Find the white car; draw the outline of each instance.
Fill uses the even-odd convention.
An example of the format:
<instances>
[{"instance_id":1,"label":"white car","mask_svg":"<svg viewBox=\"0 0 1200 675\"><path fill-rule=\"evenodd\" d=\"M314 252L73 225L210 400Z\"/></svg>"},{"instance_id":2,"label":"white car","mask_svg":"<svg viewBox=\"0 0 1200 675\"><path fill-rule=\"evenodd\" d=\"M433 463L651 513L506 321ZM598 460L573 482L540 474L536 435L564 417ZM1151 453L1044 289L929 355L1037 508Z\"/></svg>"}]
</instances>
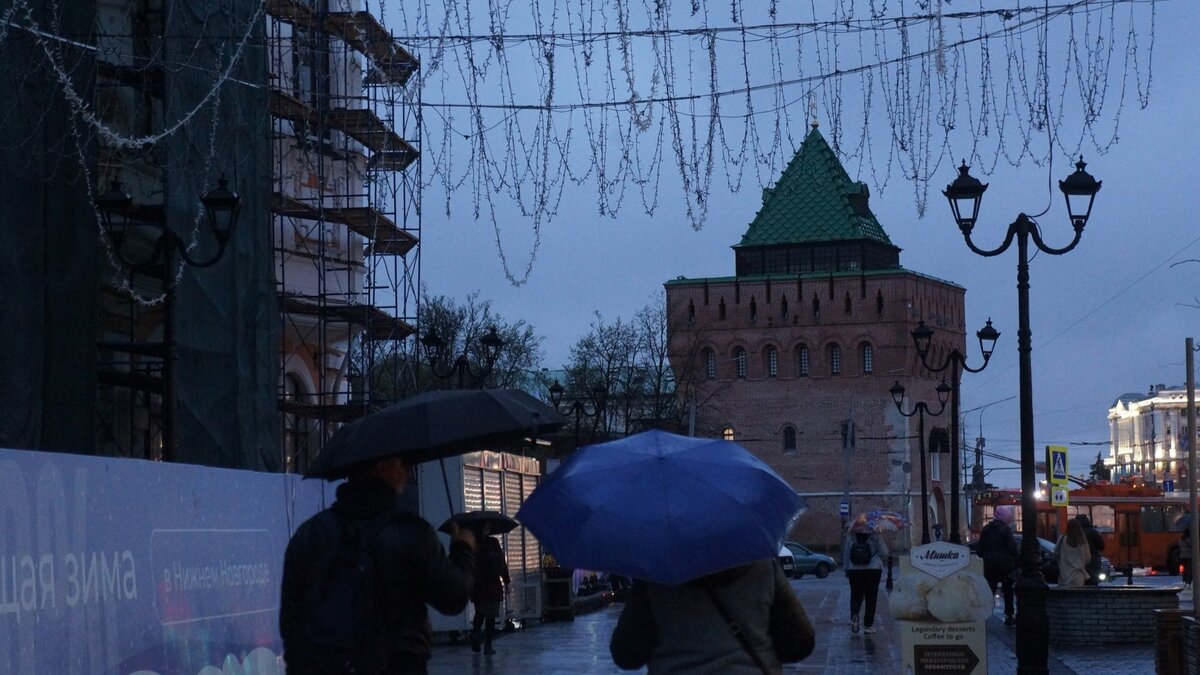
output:
<instances>
[{"instance_id":1,"label":"white car","mask_svg":"<svg viewBox=\"0 0 1200 675\"><path fill-rule=\"evenodd\" d=\"M793 554L786 546L782 546L779 551L778 560L784 572L786 577L791 578L795 576L795 562Z\"/></svg>"}]
</instances>

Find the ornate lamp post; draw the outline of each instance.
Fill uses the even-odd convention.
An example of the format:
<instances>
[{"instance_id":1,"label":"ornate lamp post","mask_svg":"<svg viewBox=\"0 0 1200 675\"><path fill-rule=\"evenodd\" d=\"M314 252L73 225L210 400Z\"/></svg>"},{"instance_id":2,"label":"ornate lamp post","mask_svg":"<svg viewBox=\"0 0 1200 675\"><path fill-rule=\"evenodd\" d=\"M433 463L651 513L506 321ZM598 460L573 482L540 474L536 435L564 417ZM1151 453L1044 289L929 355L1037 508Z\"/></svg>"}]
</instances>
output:
<instances>
[{"instance_id":1,"label":"ornate lamp post","mask_svg":"<svg viewBox=\"0 0 1200 675\"><path fill-rule=\"evenodd\" d=\"M492 326L479 342L483 349L483 366L477 371L472 368L468 356L470 340L466 341L462 352L448 369L440 369L439 365L446 361L446 342L439 337L434 329L430 328L421 342L425 350L430 372L440 379L447 379L457 374L457 387L461 389L465 388L468 377L476 388L483 388L485 379L490 375L501 350L506 343L498 334L496 327Z\"/></svg>"},{"instance_id":2,"label":"ornate lamp post","mask_svg":"<svg viewBox=\"0 0 1200 675\"><path fill-rule=\"evenodd\" d=\"M162 461L172 461L176 454L175 416L176 412L175 361L175 334L174 321L177 266L186 265L199 268L212 266L221 259L232 236L240 210L240 196L228 189L226 178L220 177L218 186L202 197L209 227L217 245L216 251L207 258L193 257L189 250L189 245L164 222L139 222L132 197L124 191L120 181L112 181L110 190L97 198L95 205L102 218L105 233L117 258L133 272L148 275L161 275L163 287L162 378ZM156 232L150 253L141 258L131 257L125 250L125 244L135 221L137 226L150 228ZM139 347L144 351L155 351L144 346Z\"/></svg>"},{"instance_id":3,"label":"ornate lamp post","mask_svg":"<svg viewBox=\"0 0 1200 675\"><path fill-rule=\"evenodd\" d=\"M906 413L904 409L905 388L897 380L889 390L898 411L905 417L918 416L918 432L920 464L922 523L922 544L928 544L931 540L928 521L928 489L925 428L924 421L927 414L932 417L940 415L945 409L947 400L951 390L950 386L943 380L936 388L940 406L936 412L932 411L924 401L917 402L912 410Z\"/></svg>"},{"instance_id":4,"label":"ornate lamp post","mask_svg":"<svg viewBox=\"0 0 1200 675\"><path fill-rule=\"evenodd\" d=\"M1039 570L1038 559L1035 462L1032 394L1031 335L1029 323L1029 243L1031 238L1038 250L1053 255L1062 255L1072 250L1079 242L1101 184L1085 171L1086 165L1080 157L1074 173L1058 183L1067 203L1068 214L1074 230L1073 240L1064 248L1053 248L1043 243L1037 222L1022 212L1010 226L1000 247L989 250L978 248L972 240L971 234L978 215L981 198L987 186L968 174L970 169L963 161L958 178L944 191L969 250L984 257L998 256L1008 250L1013 241L1017 241L1018 337L1022 503L1022 529L1025 534L1022 541L1020 576L1016 584L1018 612L1016 635L1018 674L1048 673L1048 622L1046 614L1046 584Z\"/></svg>"},{"instance_id":5,"label":"ornate lamp post","mask_svg":"<svg viewBox=\"0 0 1200 675\"><path fill-rule=\"evenodd\" d=\"M983 362L978 368L972 368L966 362L966 357L956 348L951 351L939 366L935 367L927 360L934 330L921 321L911 334L919 356L925 368L935 373L949 370L951 393L951 483L951 529L949 542L961 545L960 528L960 435L959 429L960 405L960 383L962 370L976 374L985 369L993 352L1000 333L992 327L992 321L988 319L986 325L976 333L980 345Z\"/></svg>"},{"instance_id":6,"label":"ornate lamp post","mask_svg":"<svg viewBox=\"0 0 1200 675\"><path fill-rule=\"evenodd\" d=\"M565 389L556 378L549 388L551 403L560 414L568 414L568 410L574 416L574 448L578 449L581 441L580 432L582 418L586 417L598 420L602 417L606 408L607 398L607 393L604 388L597 386L591 390L590 411L587 403L576 397L567 410L560 407L565 393Z\"/></svg>"}]
</instances>

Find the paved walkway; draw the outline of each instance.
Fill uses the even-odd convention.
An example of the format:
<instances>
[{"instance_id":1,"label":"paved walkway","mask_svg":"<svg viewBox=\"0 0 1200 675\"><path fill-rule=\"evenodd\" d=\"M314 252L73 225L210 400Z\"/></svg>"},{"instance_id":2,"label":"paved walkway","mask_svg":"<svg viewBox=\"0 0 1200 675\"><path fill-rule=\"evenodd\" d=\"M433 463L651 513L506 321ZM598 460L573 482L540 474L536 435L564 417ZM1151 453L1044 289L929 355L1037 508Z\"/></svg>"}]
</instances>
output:
<instances>
[{"instance_id":1,"label":"paved walkway","mask_svg":"<svg viewBox=\"0 0 1200 675\"><path fill-rule=\"evenodd\" d=\"M514 632L502 634L495 643L497 653L489 657L472 653L466 644L439 644L430 663L431 675L455 675L469 673L572 675L620 673L609 657L608 642L622 607L617 604L578 617L572 622L534 624ZM849 629L849 589L844 577L838 573L823 580L808 578L791 582L814 624L818 642L814 653L802 662L785 666L785 673L849 675L892 674L901 672L899 635L887 609L887 594L881 589L875 635L852 634ZM1153 644L1124 647L1102 645L1085 648L1051 648L1050 671L1053 675L1121 675L1153 672ZM988 675L1015 674L1014 629L1004 626L999 611L988 622Z\"/></svg>"}]
</instances>

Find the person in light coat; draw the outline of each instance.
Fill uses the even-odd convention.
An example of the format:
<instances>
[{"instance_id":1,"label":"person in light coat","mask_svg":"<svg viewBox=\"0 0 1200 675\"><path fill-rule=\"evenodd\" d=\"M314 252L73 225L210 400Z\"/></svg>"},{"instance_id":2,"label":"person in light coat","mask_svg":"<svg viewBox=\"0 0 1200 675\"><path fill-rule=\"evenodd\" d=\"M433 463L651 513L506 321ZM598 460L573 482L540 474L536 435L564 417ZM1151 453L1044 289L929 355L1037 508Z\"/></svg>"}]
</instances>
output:
<instances>
[{"instance_id":1,"label":"person in light coat","mask_svg":"<svg viewBox=\"0 0 1200 675\"><path fill-rule=\"evenodd\" d=\"M1078 520L1073 519L1068 522L1067 533L1059 537L1055 550L1059 571L1058 587L1079 587L1084 585L1089 578L1087 566L1091 559L1090 549L1083 528Z\"/></svg>"}]
</instances>

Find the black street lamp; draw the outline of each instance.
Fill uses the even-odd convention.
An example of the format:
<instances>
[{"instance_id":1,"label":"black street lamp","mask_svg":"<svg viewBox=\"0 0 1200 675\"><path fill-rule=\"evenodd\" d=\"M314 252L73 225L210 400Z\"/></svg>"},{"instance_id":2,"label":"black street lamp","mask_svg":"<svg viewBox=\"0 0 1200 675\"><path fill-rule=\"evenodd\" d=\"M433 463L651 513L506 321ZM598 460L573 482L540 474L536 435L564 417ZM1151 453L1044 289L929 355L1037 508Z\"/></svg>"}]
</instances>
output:
<instances>
[{"instance_id":1,"label":"black street lamp","mask_svg":"<svg viewBox=\"0 0 1200 675\"><path fill-rule=\"evenodd\" d=\"M1080 157L1074 173L1058 184L1067 202L1068 214L1074 230L1073 240L1064 248L1053 248L1043 243L1037 222L1022 212L1010 226L1000 247L989 250L980 249L972 242L971 233L978 215L981 196L988 186L969 175L969 168L963 161L958 178L944 191L969 250L984 257L997 256L1007 251L1015 238L1018 252L1017 277L1019 322L1018 335L1022 505L1022 529L1025 534L1022 541L1020 575L1015 587L1018 607L1016 635L1018 674L1039 674L1048 673L1048 621L1046 613L1047 586L1040 572L1037 533L1036 486L1032 395L1031 336L1029 321L1029 242L1031 238L1038 250L1053 255L1062 255L1072 250L1079 242L1101 184L1085 171L1086 165Z\"/></svg>"},{"instance_id":2,"label":"black street lamp","mask_svg":"<svg viewBox=\"0 0 1200 675\"><path fill-rule=\"evenodd\" d=\"M438 378L447 379L457 374L458 378L457 386L460 390L466 388L466 381L469 377L476 388L484 388L485 379L490 375L501 350L506 343L498 334L496 327L492 326L487 333L479 341L483 349L483 366L477 371L472 368L468 356L470 340L465 341L462 352L448 369L439 370L439 364L444 363L446 358L446 343L432 327L421 340L425 350L430 372Z\"/></svg>"},{"instance_id":3,"label":"black street lamp","mask_svg":"<svg viewBox=\"0 0 1200 675\"><path fill-rule=\"evenodd\" d=\"M175 331L174 322L177 264L200 268L212 266L221 259L232 236L240 210L240 197L227 187L227 180L222 176L218 181L218 186L202 197L208 224L217 245L216 251L207 258L193 257L189 252L189 245L164 222L140 220L131 196L124 191L119 181L112 181L110 190L96 198L95 205L102 219L105 232L119 261L133 272L151 276L161 275L163 287L163 328L161 349L162 359L162 461L172 461L176 454L175 418L177 403L175 381ZM127 255L124 245L134 224L140 227L147 227L157 232L150 253L141 259ZM131 348L154 352L154 347L132 344Z\"/></svg>"},{"instance_id":4,"label":"black street lamp","mask_svg":"<svg viewBox=\"0 0 1200 675\"><path fill-rule=\"evenodd\" d=\"M599 420L605 412L607 401L607 391L602 387L597 386L591 390L590 411L587 403L578 398L572 400L569 410L574 417L574 448L579 449L581 439L580 435L581 421L583 417ZM564 397L565 389L556 378L549 388L551 403L560 414L568 414L568 410L564 410L560 406Z\"/></svg>"},{"instance_id":5,"label":"black street lamp","mask_svg":"<svg viewBox=\"0 0 1200 675\"><path fill-rule=\"evenodd\" d=\"M943 380L936 388L940 406L936 412L932 411L924 401L917 402L912 410L908 412L904 411L905 388L897 380L889 390L898 411L905 417L918 416L918 432L920 464L922 523L922 544L928 544L931 540L929 528L928 509L928 486L926 453L926 444L924 420L927 414L932 417L938 416L945 410L947 399L951 390L950 386Z\"/></svg>"},{"instance_id":6,"label":"black street lamp","mask_svg":"<svg viewBox=\"0 0 1200 675\"><path fill-rule=\"evenodd\" d=\"M934 373L938 373L949 370L951 393L951 491L951 528L949 542L961 545L960 528L960 437L959 427L960 405L960 383L962 370L976 374L986 368L1000 334L993 326L989 317L985 326L976 333L981 349L983 364L977 368L972 368L967 364L965 355L956 348L952 350L938 367L933 367L927 359L934 330L921 321L911 334L919 356L924 367Z\"/></svg>"}]
</instances>

